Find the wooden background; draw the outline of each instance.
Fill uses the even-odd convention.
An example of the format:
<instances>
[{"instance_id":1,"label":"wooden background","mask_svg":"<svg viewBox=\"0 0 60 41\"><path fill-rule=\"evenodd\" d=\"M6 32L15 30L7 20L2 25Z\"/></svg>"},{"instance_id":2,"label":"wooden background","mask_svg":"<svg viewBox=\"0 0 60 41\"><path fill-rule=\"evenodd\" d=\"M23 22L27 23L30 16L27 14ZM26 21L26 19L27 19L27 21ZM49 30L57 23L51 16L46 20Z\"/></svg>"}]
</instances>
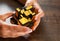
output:
<instances>
[{"instance_id":1,"label":"wooden background","mask_svg":"<svg viewBox=\"0 0 60 41\"><path fill-rule=\"evenodd\" d=\"M60 41L60 0L38 0L39 3L45 14L46 15L42 18L41 22L36 30L37 31L35 31L32 33L31 34L28 38L20 37L13 39L10 38L9 40L8 38L6 39L0 38L0 41ZM9 0L8 2L8 0L4 1L6 0L0 0L0 4L1 2L5 2L9 4L13 9L19 6L16 5L20 5L18 3L13 0Z\"/></svg>"}]
</instances>

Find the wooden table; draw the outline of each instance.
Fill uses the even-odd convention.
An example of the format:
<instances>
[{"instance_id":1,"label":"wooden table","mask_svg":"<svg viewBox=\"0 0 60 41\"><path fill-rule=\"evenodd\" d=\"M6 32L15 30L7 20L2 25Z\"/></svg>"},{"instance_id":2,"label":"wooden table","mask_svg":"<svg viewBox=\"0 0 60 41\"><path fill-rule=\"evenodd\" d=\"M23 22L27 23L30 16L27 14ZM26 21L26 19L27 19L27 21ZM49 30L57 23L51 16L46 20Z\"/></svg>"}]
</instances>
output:
<instances>
[{"instance_id":1,"label":"wooden table","mask_svg":"<svg viewBox=\"0 0 60 41\"><path fill-rule=\"evenodd\" d=\"M42 18L41 22L36 30L37 31L35 31L32 33L31 34L27 39L23 37L20 37L12 39L10 38L9 40L8 38L6 39L0 38L0 41L60 41L60 0L38 0L39 3L45 14L46 15ZM9 5L12 9L10 10L13 10L17 7L21 5L19 4L13 0L8 0L10 1L6 0L0 0L0 5L1 7L1 3L5 3ZM0 10L0 14L1 13L4 11L1 12Z\"/></svg>"}]
</instances>

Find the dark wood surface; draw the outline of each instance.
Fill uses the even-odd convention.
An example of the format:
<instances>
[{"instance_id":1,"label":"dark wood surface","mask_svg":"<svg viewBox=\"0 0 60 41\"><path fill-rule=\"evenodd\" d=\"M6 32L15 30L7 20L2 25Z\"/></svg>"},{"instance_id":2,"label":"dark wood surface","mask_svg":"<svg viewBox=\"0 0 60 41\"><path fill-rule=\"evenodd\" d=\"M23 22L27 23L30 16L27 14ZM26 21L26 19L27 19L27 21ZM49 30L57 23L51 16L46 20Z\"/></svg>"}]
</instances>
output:
<instances>
[{"instance_id":1,"label":"dark wood surface","mask_svg":"<svg viewBox=\"0 0 60 41\"><path fill-rule=\"evenodd\" d=\"M6 39L0 38L0 41L60 41L60 0L38 0L39 3L45 14L46 15L42 18L40 23L37 29L35 29L37 30L32 33L31 34L28 38L20 37L13 39L10 38L9 40L8 38ZM20 5L21 4L19 4L13 0L5 0L7 1L3 0L0 0L0 3L4 3L4 2L8 4L12 9L13 7L13 10ZM0 6L1 6L1 5L0 4ZM0 10L0 12L1 12L1 11Z\"/></svg>"}]
</instances>

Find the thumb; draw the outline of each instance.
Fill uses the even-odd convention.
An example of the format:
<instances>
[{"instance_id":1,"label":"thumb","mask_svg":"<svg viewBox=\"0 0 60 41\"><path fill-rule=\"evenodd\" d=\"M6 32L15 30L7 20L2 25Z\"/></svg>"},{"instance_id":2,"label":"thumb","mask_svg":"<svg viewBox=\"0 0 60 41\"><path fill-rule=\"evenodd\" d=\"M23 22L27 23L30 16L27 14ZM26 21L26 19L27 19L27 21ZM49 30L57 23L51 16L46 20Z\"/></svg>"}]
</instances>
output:
<instances>
[{"instance_id":1,"label":"thumb","mask_svg":"<svg viewBox=\"0 0 60 41\"><path fill-rule=\"evenodd\" d=\"M3 19L5 20L13 15L15 12L10 12L8 13L7 13L3 15Z\"/></svg>"}]
</instances>

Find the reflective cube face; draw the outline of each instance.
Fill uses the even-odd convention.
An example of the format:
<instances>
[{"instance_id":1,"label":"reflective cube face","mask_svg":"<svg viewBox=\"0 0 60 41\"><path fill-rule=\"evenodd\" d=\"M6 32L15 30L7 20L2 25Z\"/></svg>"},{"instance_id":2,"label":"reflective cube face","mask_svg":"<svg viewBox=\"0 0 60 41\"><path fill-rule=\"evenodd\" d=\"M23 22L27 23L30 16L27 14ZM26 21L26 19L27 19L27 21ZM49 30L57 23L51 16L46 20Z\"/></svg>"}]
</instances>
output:
<instances>
[{"instance_id":1,"label":"reflective cube face","mask_svg":"<svg viewBox=\"0 0 60 41\"><path fill-rule=\"evenodd\" d=\"M37 14L31 10L33 8L33 6L23 7L23 8L16 8L16 14L15 14L15 18L14 19L17 21L17 23L19 25L19 24L26 25L26 24L29 24L29 25L27 25L28 26L31 25L30 23L32 22L33 25L33 21L32 18L33 18L33 16L35 16ZM16 16L18 16L16 17ZM18 17L18 18L17 18ZM14 22L15 22L15 21Z\"/></svg>"}]
</instances>

